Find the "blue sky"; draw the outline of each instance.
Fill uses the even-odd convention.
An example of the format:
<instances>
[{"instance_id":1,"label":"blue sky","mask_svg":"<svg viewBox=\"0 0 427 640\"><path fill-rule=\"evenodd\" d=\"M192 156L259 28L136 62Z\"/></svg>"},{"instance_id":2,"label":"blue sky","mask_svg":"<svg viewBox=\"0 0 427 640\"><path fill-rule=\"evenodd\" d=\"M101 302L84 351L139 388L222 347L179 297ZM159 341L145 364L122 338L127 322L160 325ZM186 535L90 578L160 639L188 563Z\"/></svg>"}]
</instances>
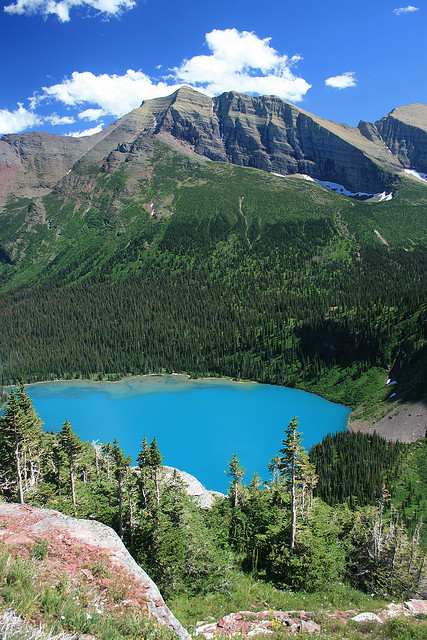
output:
<instances>
[{"instance_id":1,"label":"blue sky","mask_svg":"<svg viewBox=\"0 0 427 640\"><path fill-rule=\"evenodd\" d=\"M426 42L427 30L427 1L420 0L411 5L392 0L329 1L299 0L271 0L264 2L249 0L218 0L214 3L162 0L2 0L0 15L0 134L34 130L48 131L62 135L76 135L101 129L146 99L169 94L184 82L212 95L233 89L247 93L276 94L319 116L356 126L360 119L375 121L397 106L414 102L427 102Z\"/></svg>"}]
</instances>

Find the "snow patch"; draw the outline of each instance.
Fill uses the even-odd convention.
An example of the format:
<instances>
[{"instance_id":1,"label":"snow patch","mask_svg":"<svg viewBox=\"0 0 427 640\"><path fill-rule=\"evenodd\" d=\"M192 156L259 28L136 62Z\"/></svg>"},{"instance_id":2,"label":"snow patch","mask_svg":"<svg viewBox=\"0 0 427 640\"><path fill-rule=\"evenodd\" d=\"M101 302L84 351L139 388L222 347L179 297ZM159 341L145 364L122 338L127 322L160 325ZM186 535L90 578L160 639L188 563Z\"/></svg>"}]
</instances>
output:
<instances>
[{"instance_id":1,"label":"snow patch","mask_svg":"<svg viewBox=\"0 0 427 640\"><path fill-rule=\"evenodd\" d=\"M427 174L415 171L416 170L408 169L404 169L404 172L408 175L417 179L423 182L427 182Z\"/></svg>"},{"instance_id":2,"label":"snow patch","mask_svg":"<svg viewBox=\"0 0 427 640\"><path fill-rule=\"evenodd\" d=\"M328 189L335 192L348 197L367 198L380 197L380 201L383 200L392 200L392 194L380 193L376 193L372 194L364 192L352 192L347 189L342 185L333 182L327 181L322 181L314 179L315 182Z\"/></svg>"},{"instance_id":3,"label":"snow patch","mask_svg":"<svg viewBox=\"0 0 427 640\"><path fill-rule=\"evenodd\" d=\"M384 193L379 194L379 198L378 202L385 201L389 201L393 199L393 197L392 193L386 194L386 192L382 192Z\"/></svg>"},{"instance_id":4,"label":"snow patch","mask_svg":"<svg viewBox=\"0 0 427 640\"><path fill-rule=\"evenodd\" d=\"M386 192L370 194L365 192L352 192L345 188L343 185L329 181L323 181L315 179L310 176L306 174L300 174L304 179L308 181L315 182L320 185L330 190L345 196L350 197L362 198L365 199L377 197L379 198L378 202L385 201L389 201L393 199L392 193L387 194ZM277 176L286 177L276 173L272 174Z\"/></svg>"}]
</instances>

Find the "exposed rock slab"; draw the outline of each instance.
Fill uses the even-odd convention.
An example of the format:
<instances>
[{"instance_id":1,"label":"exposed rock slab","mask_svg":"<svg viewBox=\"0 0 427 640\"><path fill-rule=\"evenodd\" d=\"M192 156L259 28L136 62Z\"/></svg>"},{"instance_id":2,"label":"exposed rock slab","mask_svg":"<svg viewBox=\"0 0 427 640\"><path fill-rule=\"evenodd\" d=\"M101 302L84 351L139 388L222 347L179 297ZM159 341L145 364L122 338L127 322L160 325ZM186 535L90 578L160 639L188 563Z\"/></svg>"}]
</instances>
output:
<instances>
[{"instance_id":1,"label":"exposed rock slab","mask_svg":"<svg viewBox=\"0 0 427 640\"><path fill-rule=\"evenodd\" d=\"M53 510L35 508L30 506L5 503L0 503L0 518L9 525L9 529L5 526L1 532L1 541L6 544L11 544L18 546L31 544L43 538L50 539L54 538L69 547L75 544L85 545L94 550L101 550L107 553L112 564L122 569L135 580L139 590L143 593L143 601L150 615L155 617L159 623L167 627L177 634L183 640L190 640L189 634L179 622L165 604L157 586L131 556L116 533L109 527L98 522L80 519L76 519ZM139 604L135 598L135 603L130 600L122 604L130 606ZM115 580L105 579L103 587L108 587L108 583ZM84 574L90 580L90 575Z\"/></svg>"},{"instance_id":2,"label":"exposed rock slab","mask_svg":"<svg viewBox=\"0 0 427 640\"><path fill-rule=\"evenodd\" d=\"M404 167L411 169L411 168L423 173L427 173L427 106L420 103L416 103L396 108L383 118L375 123L375 127L390 150L399 160Z\"/></svg>"},{"instance_id":3,"label":"exposed rock slab","mask_svg":"<svg viewBox=\"0 0 427 640\"><path fill-rule=\"evenodd\" d=\"M352 621L360 624L368 622L373 623L379 624L383 624L383 621L379 616L372 612L363 612L351 618Z\"/></svg>"},{"instance_id":4,"label":"exposed rock slab","mask_svg":"<svg viewBox=\"0 0 427 640\"><path fill-rule=\"evenodd\" d=\"M185 488L187 494L194 499L196 503L200 508L207 509L211 508L215 500L215 496L222 497L226 497L222 494L207 490L195 477L188 473L175 468L167 466L163 466L163 470L167 481L171 481L175 472L184 484Z\"/></svg>"}]
</instances>

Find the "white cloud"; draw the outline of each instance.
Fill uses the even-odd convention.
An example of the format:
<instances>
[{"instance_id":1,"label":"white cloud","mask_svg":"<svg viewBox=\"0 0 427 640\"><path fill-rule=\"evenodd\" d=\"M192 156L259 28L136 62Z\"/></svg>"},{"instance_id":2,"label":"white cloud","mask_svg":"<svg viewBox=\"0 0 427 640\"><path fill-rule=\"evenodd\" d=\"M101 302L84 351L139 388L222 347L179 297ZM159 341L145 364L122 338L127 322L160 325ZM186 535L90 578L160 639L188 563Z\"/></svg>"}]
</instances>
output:
<instances>
[{"instance_id":1,"label":"white cloud","mask_svg":"<svg viewBox=\"0 0 427 640\"><path fill-rule=\"evenodd\" d=\"M78 118L83 120L92 121L96 121L98 120L105 115L107 115L103 109L87 109L77 114Z\"/></svg>"},{"instance_id":2,"label":"white cloud","mask_svg":"<svg viewBox=\"0 0 427 640\"><path fill-rule=\"evenodd\" d=\"M135 7L136 1L132 0L62 0L58 1L52 0L16 0L15 2L4 7L4 11L10 14L29 15L40 14L46 17L50 15L56 15L60 22L66 22L70 21L70 10L77 7L83 7L93 9L102 14L108 17L120 15L122 12Z\"/></svg>"},{"instance_id":3,"label":"white cloud","mask_svg":"<svg viewBox=\"0 0 427 640\"><path fill-rule=\"evenodd\" d=\"M73 72L71 78L64 79L61 83L47 87L43 87L43 93L37 97L37 101L50 98L69 106L88 104L96 105L103 115L122 116L140 105L142 100L168 95L181 85L169 85L164 82L155 83L145 74L141 71L136 71L129 69L123 76L103 74L97 76L90 72ZM83 113L88 112L87 108Z\"/></svg>"},{"instance_id":4,"label":"white cloud","mask_svg":"<svg viewBox=\"0 0 427 640\"><path fill-rule=\"evenodd\" d=\"M355 76L355 72L346 72L340 75L330 77L325 80L325 85L335 88L340 89L357 86L357 82Z\"/></svg>"},{"instance_id":5,"label":"white cloud","mask_svg":"<svg viewBox=\"0 0 427 640\"><path fill-rule=\"evenodd\" d=\"M0 135L8 133L19 133L42 123L42 118L32 111L25 109L22 103L18 103L18 108L14 111L10 111L6 109L0 110Z\"/></svg>"},{"instance_id":6,"label":"white cloud","mask_svg":"<svg viewBox=\"0 0 427 640\"><path fill-rule=\"evenodd\" d=\"M294 75L291 69L294 64L300 60L300 55L290 58L286 55L281 55L270 46L270 38L261 39L252 32L240 32L236 29L212 30L206 37L206 42L212 55L200 55L184 61L180 66L173 69L175 79L204 90L206 93L214 95L229 90L235 90L248 93L275 94L283 98L299 102L311 86L305 80Z\"/></svg>"},{"instance_id":7,"label":"white cloud","mask_svg":"<svg viewBox=\"0 0 427 640\"><path fill-rule=\"evenodd\" d=\"M90 136L100 132L103 128L104 127L104 123L102 121L101 123L94 127L81 131L71 132L67 134L65 134L69 137L73 137L78 138L86 136Z\"/></svg>"},{"instance_id":8,"label":"white cloud","mask_svg":"<svg viewBox=\"0 0 427 640\"><path fill-rule=\"evenodd\" d=\"M298 54L291 57L278 53L270 44L270 38L262 39L252 32L227 29L212 31L206 35L206 42L211 54L196 56L185 60L160 80L151 78L140 70L129 69L122 75L104 73L97 75L90 71L74 72L59 83L44 87L29 99L29 110L24 109L21 104L15 115L6 111L4 128L8 131L21 131L38 124L48 123L52 125L71 124L77 120L95 122L106 117L121 117L133 109L139 107L142 101L170 95L185 83L209 95L216 95L229 90L255 94L273 94L296 102L301 100L312 85L294 74L292 67L302 59ZM58 116L56 112L46 116L36 116L37 107L55 103L66 106L70 115ZM100 130L105 125L101 123L97 127L68 134L75 136L89 135ZM35 12L41 0L15 0L23 6L31 6ZM120 0L96 0L99 6L115 8ZM347 78L347 86L355 85L352 73L334 78ZM65 0L71 2L87 3L87 0ZM94 7L95 0L90 0Z\"/></svg>"},{"instance_id":9,"label":"white cloud","mask_svg":"<svg viewBox=\"0 0 427 640\"><path fill-rule=\"evenodd\" d=\"M393 10L393 13L397 14L395 15L400 15L414 12L419 11L419 8L410 5L406 7L397 8Z\"/></svg>"},{"instance_id":10,"label":"white cloud","mask_svg":"<svg viewBox=\"0 0 427 640\"><path fill-rule=\"evenodd\" d=\"M255 34L246 31L240 32L235 29L212 30L205 37L212 54L193 57L172 70L172 74L160 81L155 81L141 71L129 70L123 75L94 74L88 71L72 73L71 78L64 79L61 83L45 87L40 95L33 99L36 103L46 99L55 100L68 106L94 105L94 108L86 108L77 116L81 119L94 120L107 115L119 117L139 106L143 100L155 98L170 94L185 83L197 88L210 95L216 95L228 90L235 90L248 93L273 94L295 101L300 101L311 86L305 80L294 75L291 68L300 60L299 56L288 57L280 54L269 45L270 38L260 39Z\"/></svg>"},{"instance_id":11,"label":"white cloud","mask_svg":"<svg viewBox=\"0 0 427 640\"><path fill-rule=\"evenodd\" d=\"M55 125L71 124L75 122L75 118L70 116L59 116L55 113L51 115L44 118L44 120L50 122L51 124L57 126Z\"/></svg>"}]
</instances>

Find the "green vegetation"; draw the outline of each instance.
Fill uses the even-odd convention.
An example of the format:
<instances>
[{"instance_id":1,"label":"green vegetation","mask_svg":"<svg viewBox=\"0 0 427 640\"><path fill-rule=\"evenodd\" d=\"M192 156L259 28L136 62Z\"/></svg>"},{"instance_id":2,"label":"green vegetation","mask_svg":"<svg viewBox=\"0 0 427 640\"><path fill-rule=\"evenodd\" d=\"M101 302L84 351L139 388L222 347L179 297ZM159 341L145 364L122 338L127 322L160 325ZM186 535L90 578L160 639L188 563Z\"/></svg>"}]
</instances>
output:
<instances>
[{"instance_id":1,"label":"green vegetation","mask_svg":"<svg viewBox=\"0 0 427 640\"><path fill-rule=\"evenodd\" d=\"M208 511L200 510L186 493L178 473L166 480L162 463L163 458L155 438L150 444L143 438L136 469L130 469L130 458L125 456L117 441L105 444L80 442L67 420L58 434L40 432L34 409L22 385L12 392L0 423L0 449L26 453L18 469L13 455L0 456L0 488L2 498L58 509L64 513L95 518L115 528L139 563L146 569L183 622L191 626L202 617L213 615L216 619L234 610L253 608L313 609L334 638L338 623L321 618L324 612L331 609L380 607L385 598L407 598L418 593L424 577L425 552L420 542L420 522L409 535L396 507L408 498L396 467L404 465L408 484L425 474L426 446L391 445L376 437L357 435L351 463L365 476L366 470L359 462L380 467L376 477L361 484L356 500L349 492L351 438L329 437L315 449L310 460L302 445L296 417L285 430L282 447L270 462L271 480L264 483L256 473L247 486L243 481L245 472L236 453L228 464L231 491ZM30 549L28 562L6 552L0 562L0 606L7 607L13 602L20 616L50 621L55 612L61 611L61 623L57 619L55 628L94 634L99 638L133 638L141 619L131 615L117 619L104 608L103 616L97 613L96 596L80 581L67 582L65 576L48 586L45 571L49 569L50 548L42 538ZM90 568L94 576L109 576L101 559L94 558ZM325 482L328 476L336 486L336 475L343 476L343 491L338 497ZM18 436L10 450L11 424ZM123 600L123 589L116 589L117 605ZM378 482L387 480L389 489L382 485L378 494ZM154 637L151 626L143 637ZM76 614L76 604L85 603Z\"/></svg>"},{"instance_id":2,"label":"green vegetation","mask_svg":"<svg viewBox=\"0 0 427 640\"><path fill-rule=\"evenodd\" d=\"M426 238L424 212L427 205L426 187L404 179L392 202L374 203L353 201L296 178L279 178L261 171L186 157L158 142L138 181L123 166L118 174L106 174L91 167L87 176L82 167L80 179L71 196L58 190L42 199L47 221L31 226L27 209L14 217L7 208L1 218L0 246L10 259L0 264L4 292L0 296L0 384L74 377L114 379L125 375L176 371L198 376L225 376L300 387L355 408L365 400L366 411L383 411L388 401L383 379L389 370L399 380L398 395L420 397L426 383ZM377 229L391 246L383 245L373 231ZM95 192L87 186L96 176L98 188Z\"/></svg>"},{"instance_id":3,"label":"green vegetation","mask_svg":"<svg viewBox=\"0 0 427 640\"><path fill-rule=\"evenodd\" d=\"M110 602L104 601L100 606L100 595L88 581L83 579L71 580L65 573L58 578L44 558L22 559L13 549L6 549L6 553L0 554L0 612L12 608L25 620L31 621L33 628L41 623L52 634L58 634L62 632L77 634L90 634L101 640L173 640L174 634L163 627L159 627L144 613L126 610L120 603L122 592L117 588L116 598L112 597ZM14 634L9 631L2 637L18 640L32 640L31 627L18 626ZM123 582L121 588L126 586Z\"/></svg>"}]
</instances>

